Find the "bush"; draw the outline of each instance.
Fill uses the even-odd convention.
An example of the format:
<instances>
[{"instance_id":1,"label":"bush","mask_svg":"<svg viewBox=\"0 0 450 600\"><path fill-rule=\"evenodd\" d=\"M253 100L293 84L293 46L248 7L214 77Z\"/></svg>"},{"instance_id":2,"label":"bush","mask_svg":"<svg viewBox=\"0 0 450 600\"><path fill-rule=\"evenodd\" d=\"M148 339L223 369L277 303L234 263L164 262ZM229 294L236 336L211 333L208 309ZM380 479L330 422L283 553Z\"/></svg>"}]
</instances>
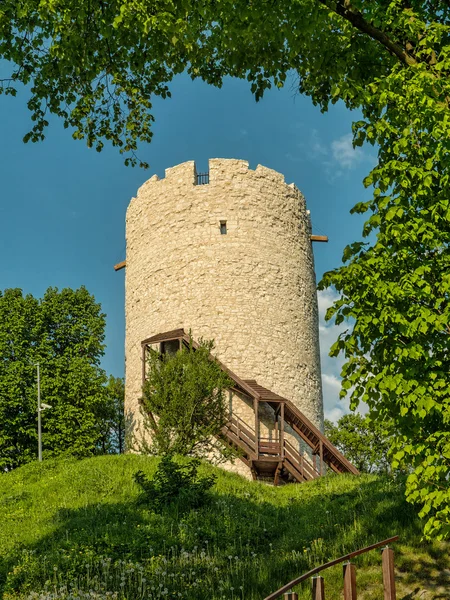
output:
<instances>
[{"instance_id":1,"label":"bush","mask_svg":"<svg viewBox=\"0 0 450 600\"><path fill-rule=\"evenodd\" d=\"M236 454L222 439L221 433L230 418L226 392L233 385L232 381L212 355L214 347L213 341L200 340L195 347L191 337L190 345L172 355L167 353L162 355L154 349L149 349L146 381L143 388L142 407L145 428L148 435L137 441L138 450L143 453L149 453L155 455L173 455L214 458L218 462L231 458Z\"/></svg>"},{"instance_id":2,"label":"bush","mask_svg":"<svg viewBox=\"0 0 450 600\"><path fill-rule=\"evenodd\" d=\"M199 477L198 472L200 459L192 459L186 464L180 464L174 461L170 455L166 455L160 461L153 479L149 480L142 471L135 472L134 480L142 490L141 500L147 504L156 512L162 512L166 506L177 504L179 509L184 511L198 508L206 503L209 499L208 492L215 482L217 476L213 475Z\"/></svg>"}]
</instances>

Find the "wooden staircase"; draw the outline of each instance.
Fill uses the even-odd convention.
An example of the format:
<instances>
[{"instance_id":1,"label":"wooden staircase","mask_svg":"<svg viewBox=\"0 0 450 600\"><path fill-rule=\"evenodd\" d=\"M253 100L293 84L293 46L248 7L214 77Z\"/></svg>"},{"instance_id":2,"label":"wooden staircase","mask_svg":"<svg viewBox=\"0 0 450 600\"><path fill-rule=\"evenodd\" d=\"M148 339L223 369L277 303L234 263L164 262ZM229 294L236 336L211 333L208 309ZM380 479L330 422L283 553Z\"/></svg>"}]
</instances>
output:
<instances>
[{"instance_id":1,"label":"wooden staircase","mask_svg":"<svg viewBox=\"0 0 450 600\"><path fill-rule=\"evenodd\" d=\"M218 360L214 359L235 383L232 390L244 395L253 405L255 424L254 431L236 415L232 414L228 423L222 430L222 438L239 451L239 457L250 469L254 479L268 480L277 485L282 482L302 482L315 479L326 473L326 464L333 472L359 474L358 470L338 451L316 426L289 400L260 385L254 380L244 380L239 377ZM162 353L166 342L178 341L180 347L189 346L191 340L182 328L150 337L142 342L142 351L143 367L146 361L146 352L149 345L159 344ZM272 409L276 426L276 439L261 438L259 431L259 407L263 402ZM289 426L306 445L309 449L308 453L299 452L286 437L285 425ZM146 372L143 368L143 379ZM192 342L194 349L196 344Z\"/></svg>"},{"instance_id":2,"label":"wooden staircase","mask_svg":"<svg viewBox=\"0 0 450 600\"><path fill-rule=\"evenodd\" d=\"M222 431L224 437L227 441L241 452L239 458L251 469L254 479L270 480L277 484L280 480L301 482L318 478L320 474L309 460L301 454L286 439L281 449L281 443L260 438L257 451L256 439L254 434L240 419L233 416Z\"/></svg>"}]
</instances>

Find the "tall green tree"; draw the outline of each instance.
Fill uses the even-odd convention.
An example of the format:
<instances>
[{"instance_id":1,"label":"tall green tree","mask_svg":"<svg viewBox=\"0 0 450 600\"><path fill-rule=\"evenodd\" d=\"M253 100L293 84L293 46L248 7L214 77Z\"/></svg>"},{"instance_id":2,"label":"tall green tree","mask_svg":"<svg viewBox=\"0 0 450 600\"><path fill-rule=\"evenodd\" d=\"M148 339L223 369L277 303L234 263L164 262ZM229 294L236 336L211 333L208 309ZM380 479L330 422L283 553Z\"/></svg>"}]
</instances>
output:
<instances>
[{"instance_id":1,"label":"tall green tree","mask_svg":"<svg viewBox=\"0 0 450 600\"><path fill-rule=\"evenodd\" d=\"M349 413L341 417L336 424L326 419L324 423L324 432L326 436L357 468L361 473L389 473L391 470L389 456L392 441L380 424L359 413Z\"/></svg>"},{"instance_id":2,"label":"tall green tree","mask_svg":"<svg viewBox=\"0 0 450 600\"><path fill-rule=\"evenodd\" d=\"M148 357L146 382L143 389L142 410L145 421L145 434L139 442L142 450L159 455L170 455L177 454L186 456L205 457L215 453L218 461L235 455L222 440L220 434L229 419L229 408L227 402L226 391L233 383L211 354L214 346L212 341L200 340L197 349L192 345L173 354L166 353L162 355L151 348Z\"/></svg>"},{"instance_id":3,"label":"tall green tree","mask_svg":"<svg viewBox=\"0 0 450 600\"><path fill-rule=\"evenodd\" d=\"M25 140L43 138L48 112L59 115L74 135L101 151L105 138L127 154L127 160L135 164L138 141L151 141L151 103L154 96L168 97L171 78L183 71L219 87L227 75L247 79L257 100L271 85L282 87L291 72L300 90L324 110L339 99L350 109L360 108L362 117L353 124L354 144L370 143L378 148L378 163L364 182L374 190L370 201L356 205L353 211L368 214L362 236L374 235L375 243L356 242L344 250L344 265L325 276L321 287L334 285L341 297L329 314L339 321L348 318L354 326L341 336L332 353L344 352L343 388L351 391L353 409L363 398L375 419L393 424L399 444L396 461L415 467L408 480L407 497L420 505L427 535L450 534L450 408L449 379L450 209L449 204L450 0L293 0L288 2L257 0L126 0L81 2L77 0L4 0L0 10L0 53L11 65L10 76L3 81L3 92L15 95L19 84L31 84L30 108L34 125Z\"/></svg>"},{"instance_id":4,"label":"tall green tree","mask_svg":"<svg viewBox=\"0 0 450 600\"><path fill-rule=\"evenodd\" d=\"M36 348L39 335L39 324L36 317L39 307L38 301L30 295L24 296L19 289L10 289L0 293L0 461L0 470L11 469L37 457L37 412L36 389Z\"/></svg>"},{"instance_id":5,"label":"tall green tree","mask_svg":"<svg viewBox=\"0 0 450 600\"><path fill-rule=\"evenodd\" d=\"M36 363L40 364L41 400L52 407L42 412L43 451L45 456L54 456L64 453L68 453L80 456L94 453L99 439L98 422L101 418L105 400L105 372L99 367L104 348L105 317L99 305L84 287L77 290L49 288L40 301L30 295L24 296L20 289L9 289L0 294L0 420L2 424L0 432L0 470L11 469L37 458L37 398Z\"/></svg>"},{"instance_id":6,"label":"tall green tree","mask_svg":"<svg viewBox=\"0 0 450 600\"><path fill-rule=\"evenodd\" d=\"M98 451L103 454L116 453L123 453L125 449L125 417L124 400L125 390L123 378L117 378L110 375L106 385L104 402L102 410L100 412L98 424L100 432L100 437L98 443Z\"/></svg>"}]
</instances>

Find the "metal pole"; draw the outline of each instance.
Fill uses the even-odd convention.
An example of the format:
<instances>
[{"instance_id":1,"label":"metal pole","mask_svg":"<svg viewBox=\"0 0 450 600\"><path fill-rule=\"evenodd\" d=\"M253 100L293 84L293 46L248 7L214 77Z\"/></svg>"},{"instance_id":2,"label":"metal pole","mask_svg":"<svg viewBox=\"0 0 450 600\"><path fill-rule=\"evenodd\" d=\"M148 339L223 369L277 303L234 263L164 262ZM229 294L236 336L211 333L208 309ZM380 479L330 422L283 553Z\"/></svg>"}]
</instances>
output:
<instances>
[{"instance_id":1,"label":"metal pole","mask_svg":"<svg viewBox=\"0 0 450 600\"><path fill-rule=\"evenodd\" d=\"M37 401L38 403L38 461L41 462L42 460L42 443L41 420L41 401L40 378L40 366L37 362L37 385L38 393L37 391L38 397Z\"/></svg>"}]
</instances>

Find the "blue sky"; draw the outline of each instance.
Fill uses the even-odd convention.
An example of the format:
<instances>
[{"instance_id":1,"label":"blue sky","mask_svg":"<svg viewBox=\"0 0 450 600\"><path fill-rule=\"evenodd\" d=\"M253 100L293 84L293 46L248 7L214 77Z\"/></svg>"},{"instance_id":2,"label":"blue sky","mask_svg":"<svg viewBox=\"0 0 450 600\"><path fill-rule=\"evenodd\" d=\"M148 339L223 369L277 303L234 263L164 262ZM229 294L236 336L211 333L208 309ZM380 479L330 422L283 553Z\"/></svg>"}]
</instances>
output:
<instances>
[{"instance_id":1,"label":"blue sky","mask_svg":"<svg viewBox=\"0 0 450 600\"><path fill-rule=\"evenodd\" d=\"M84 284L101 304L107 316L107 347L102 366L110 373L122 377L124 365L124 271L114 273L113 265L125 258L124 228L126 207L139 186L154 173L164 176L164 169L187 160L196 160L198 171L207 171L207 158L232 157L248 160L252 169L261 164L283 173L288 183L294 182L304 194L311 213L314 233L329 235L329 244L314 244L317 280L326 271L340 265L343 247L359 238L363 219L348 212L356 202L369 198L369 192L363 188L362 180L374 163L375 151L371 148L354 150L351 145L351 121L359 118L339 103L323 114L306 98L294 93L289 83L284 89L269 91L261 102L255 103L246 82L229 79L220 90L181 75L172 83L172 99L155 101L154 139L150 145L141 146L139 156L150 164L150 170L126 167L117 150L108 147L100 154L73 139L57 119L51 121L45 142L24 145L22 139L30 124L25 91L15 98L1 97L0 129L1 133L0 155L2 180L0 211L0 289L16 287L40 297L49 286L74 288ZM322 318L320 329L325 408L326 415L336 420L345 410L345 404L338 400L340 361L326 357L329 347L337 336L336 327L325 324ZM333 297L332 291L319 294L319 306L322 317Z\"/></svg>"}]
</instances>

